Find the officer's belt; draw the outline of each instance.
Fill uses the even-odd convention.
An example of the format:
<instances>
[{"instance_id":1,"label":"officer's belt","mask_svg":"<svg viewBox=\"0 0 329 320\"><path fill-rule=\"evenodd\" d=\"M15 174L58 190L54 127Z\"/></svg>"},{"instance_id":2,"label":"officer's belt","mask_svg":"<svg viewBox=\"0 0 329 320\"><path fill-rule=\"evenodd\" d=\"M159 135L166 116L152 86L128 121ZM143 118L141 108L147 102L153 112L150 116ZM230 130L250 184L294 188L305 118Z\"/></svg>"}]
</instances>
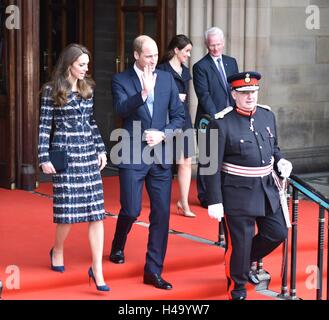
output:
<instances>
[{"instance_id":1,"label":"officer's belt","mask_svg":"<svg viewBox=\"0 0 329 320\"><path fill-rule=\"evenodd\" d=\"M234 175L248 177L261 177L266 176L272 173L273 169L273 161L271 161L271 164L263 167L251 167L241 166L225 162L223 162L221 170L223 172Z\"/></svg>"},{"instance_id":2,"label":"officer's belt","mask_svg":"<svg viewBox=\"0 0 329 320\"><path fill-rule=\"evenodd\" d=\"M287 187L286 183L286 179L281 180L273 169L274 158L272 156L270 165L262 167L250 167L240 166L225 162L223 162L221 170L223 172L234 175L248 177L260 177L267 176L270 174L272 174L275 184L278 189L280 198L280 202L287 228L291 228L291 224L289 215L289 211L287 203L286 187Z\"/></svg>"}]
</instances>

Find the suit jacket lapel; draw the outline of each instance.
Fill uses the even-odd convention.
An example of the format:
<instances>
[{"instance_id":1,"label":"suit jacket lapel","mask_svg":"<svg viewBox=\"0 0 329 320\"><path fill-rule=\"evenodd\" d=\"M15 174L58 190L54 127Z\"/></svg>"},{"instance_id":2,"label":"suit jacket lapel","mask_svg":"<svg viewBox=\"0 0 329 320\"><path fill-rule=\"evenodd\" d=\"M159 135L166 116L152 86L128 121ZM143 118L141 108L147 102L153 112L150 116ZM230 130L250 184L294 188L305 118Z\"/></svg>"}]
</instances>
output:
<instances>
[{"instance_id":1,"label":"suit jacket lapel","mask_svg":"<svg viewBox=\"0 0 329 320\"><path fill-rule=\"evenodd\" d=\"M140 81L137 74L136 73L133 68L130 71L130 73L131 79L134 85L137 92L141 91L142 89Z\"/></svg>"},{"instance_id":2,"label":"suit jacket lapel","mask_svg":"<svg viewBox=\"0 0 329 320\"><path fill-rule=\"evenodd\" d=\"M210 55L208 55L208 57L209 63L211 67L215 73L219 81L220 84L226 93L227 90L225 84L224 84L222 79L221 78L219 71L216 65L215 64L215 63Z\"/></svg>"},{"instance_id":3,"label":"suit jacket lapel","mask_svg":"<svg viewBox=\"0 0 329 320\"><path fill-rule=\"evenodd\" d=\"M160 86L159 85L159 81L162 81L158 78L160 78L159 74L157 74L156 82L155 85L154 90L154 94L153 111L152 122L156 120L158 116L158 107L160 106L155 107L157 103L157 98L159 95L159 90ZM147 109L148 111L148 108Z\"/></svg>"},{"instance_id":4,"label":"suit jacket lapel","mask_svg":"<svg viewBox=\"0 0 329 320\"><path fill-rule=\"evenodd\" d=\"M234 73L233 67L232 64L228 64L229 60L224 54L223 57L223 62L226 74L227 78L228 77ZM230 105L233 105L235 102L231 94L229 94ZM231 88L229 84L228 85L228 92L231 92Z\"/></svg>"},{"instance_id":5,"label":"suit jacket lapel","mask_svg":"<svg viewBox=\"0 0 329 320\"><path fill-rule=\"evenodd\" d=\"M222 55L223 63L225 70L226 76L229 76L231 73L231 69L229 63L228 65L228 60L225 55Z\"/></svg>"},{"instance_id":6,"label":"suit jacket lapel","mask_svg":"<svg viewBox=\"0 0 329 320\"><path fill-rule=\"evenodd\" d=\"M142 91L142 88L140 80L134 69L132 68L130 73L131 79L135 87L137 93ZM151 119L151 115L150 113L146 101L142 107L144 110L148 115Z\"/></svg>"}]
</instances>

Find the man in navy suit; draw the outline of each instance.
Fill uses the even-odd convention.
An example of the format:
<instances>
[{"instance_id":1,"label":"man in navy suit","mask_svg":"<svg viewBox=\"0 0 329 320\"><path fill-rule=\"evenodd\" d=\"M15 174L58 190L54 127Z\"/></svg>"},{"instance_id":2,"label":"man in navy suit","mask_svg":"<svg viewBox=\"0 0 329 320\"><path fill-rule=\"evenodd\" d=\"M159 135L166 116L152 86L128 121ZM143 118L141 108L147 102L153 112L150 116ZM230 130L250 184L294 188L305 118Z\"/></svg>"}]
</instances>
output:
<instances>
[{"instance_id":1,"label":"man in navy suit","mask_svg":"<svg viewBox=\"0 0 329 320\"><path fill-rule=\"evenodd\" d=\"M226 107L234 103L229 86L227 82L227 77L238 72L238 66L235 58L223 54L225 44L225 40L223 32L219 27L211 27L205 33L205 44L208 49L208 54L205 56L193 66L193 79L194 87L198 100L198 105L195 123L197 130L201 116L208 115L211 119L218 112L222 110ZM207 208L207 193L204 178L200 173L200 165L198 165L197 176L197 181L198 197L200 202L203 207ZM199 150L203 150L204 149L200 146L201 140L198 136ZM199 154L199 161L203 155Z\"/></svg>"},{"instance_id":2,"label":"man in navy suit","mask_svg":"<svg viewBox=\"0 0 329 320\"><path fill-rule=\"evenodd\" d=\"M160 70L155 70L158 59L158 49L154 40L147 36L143 35L136 38L133 42L135 63L133 67L124 72L114 75L112 82L112 89L114 109L122 119L126 134L122 136L121 144L123 148L121 160L117 163L119 168L121 210L119 214L109 260L115 263L125 263L124 249L128 234L136 218L140 215L144 181L150 200L150 220L148 244L144 272L144 283L149 284L161 289L171 289L172 285L161 277L166 252L168 236L172 177L171 167L172 163L165 146L174 137L175 131L182 128L185 119L183 106L180 101L177 87L171 74Z\"/></svg>"}]
</instances>

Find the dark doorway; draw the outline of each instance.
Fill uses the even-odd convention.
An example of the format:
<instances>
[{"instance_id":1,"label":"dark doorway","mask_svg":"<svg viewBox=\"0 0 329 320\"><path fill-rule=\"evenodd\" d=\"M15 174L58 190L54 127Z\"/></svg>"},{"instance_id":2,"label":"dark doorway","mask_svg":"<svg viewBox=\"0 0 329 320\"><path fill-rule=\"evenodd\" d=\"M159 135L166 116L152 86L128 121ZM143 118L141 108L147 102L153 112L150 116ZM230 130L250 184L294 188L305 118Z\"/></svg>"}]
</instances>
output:
<instances>
[{"instance_id":1,"label":"dark doorway","mask_svg":"<svg viewBox=\"0 0 329 320\"><path fill-rule=\"evenodd\" d=\"M40 3L40 79L41 83L48 81L57 60L62 49L71 43L79 43L85 45L92 53L93 49L93 7L94 1L90 0L42 0Z\"/></svg>"},{"instance_id":2,"label":"dark doorway","mask_svg":"<svg viewBox=\"0 0 329 320\"><path fill-rule=\"evenodd\" d=\"M40 79L41 85L49 81L54 68L55 64L58 59L61 52L68 44L73 43L84 44L93 54L94 40L93 42L94 30L93 22L94 12L94 0L40 0ZM40 173L39 181L51 180L50 176ZM93 65L91 60L88 72L93 73Z\"/></svg>"},{"instance_id":3,"label":"dark doorway","mask_svg":"<svg viewBox=\"0 0 329 320\"><path fill-rule=\"evenodd\" d=\"M111 81L114 74L122 71L133 64L132 45L133 39L140 34L147 34L156 40L159 48L159 55L162 55L164 48L176 31L176 0L123 0L109 1L101 0L95 2L95 50L94 54L95 72L94 77L96 81L95 104L95 117L100 130L109 155L112 148L116 142L110 141L110 136L114 129L121 127L121 121L114 112L113 107L111 87Z\"/></svg>"},{"instance_id":4,"label":"dark doorway","mask_svg":"<svg viewBox=\"0 0 329 320\"><path fill-rule=\"evenodd\" d=\"M141 34L145 34L153 38L157 43L159 50L159 57L161 57L167 44L175 33L176 27L176 1L172 0L117 0L118 34L118 41L116 67L117 72L121 71L132 65L134 61L132 50L132 43L134 38Z\"/></svg>"}]
</instances>

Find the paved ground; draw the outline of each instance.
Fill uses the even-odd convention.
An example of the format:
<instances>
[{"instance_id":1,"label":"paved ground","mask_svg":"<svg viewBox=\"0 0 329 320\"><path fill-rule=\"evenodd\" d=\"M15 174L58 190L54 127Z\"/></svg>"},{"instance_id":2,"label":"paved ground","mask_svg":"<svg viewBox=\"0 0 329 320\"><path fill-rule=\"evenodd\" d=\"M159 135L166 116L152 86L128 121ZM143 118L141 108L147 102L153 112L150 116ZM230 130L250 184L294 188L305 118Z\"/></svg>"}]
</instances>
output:
<instances>
[{"instance_id":1,"label":"paved ground","mask_svg":"<svg viewBox=\"0 0 329 320\"><path fill-rule=\"evenodd\" d=\"M316 173L300 174L296 175L305 181L327 198L329 202L329 172L319 172L321 173Z\"/></svg>"}]
</instances>

